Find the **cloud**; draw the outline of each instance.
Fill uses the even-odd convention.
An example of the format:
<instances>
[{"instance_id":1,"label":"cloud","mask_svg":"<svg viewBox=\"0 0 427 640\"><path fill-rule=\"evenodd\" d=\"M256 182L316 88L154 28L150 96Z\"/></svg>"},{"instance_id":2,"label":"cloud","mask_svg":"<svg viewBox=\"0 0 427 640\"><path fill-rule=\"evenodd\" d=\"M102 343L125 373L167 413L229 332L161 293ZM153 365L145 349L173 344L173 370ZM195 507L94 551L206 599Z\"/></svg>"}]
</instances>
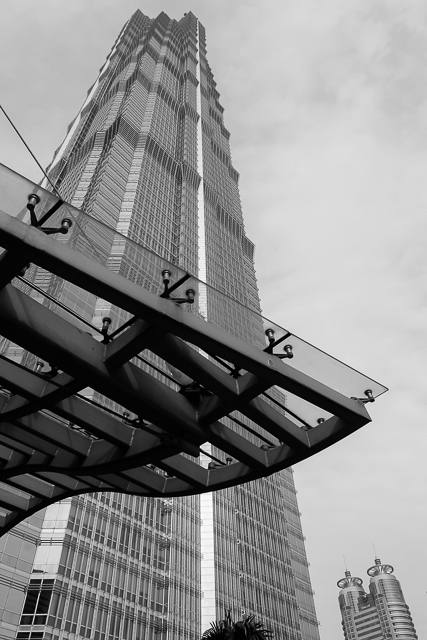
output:
<instances>
[{"instance_id":1,"label":"cloud","mask_svg":"<svg viewBox=\"0 0 427 640\"><path fill-rule=\"evenodd\" d=\"M427 118L427 4L421 0L318 0L246 2L165 0L161 7L176 19L191 8L207 28L208 56L225 109L225 124L230 131L233 162L241 175L240 185L247 233L256 243L256 263L264 314L389 387L391 391L369 408L374 422L327 451L297 466L295 473L323 639L338 640L342 637L335 582L344 574L343 553L353 573L362 576L373 560L372 541L383 560L395 565L421 638L425 601L422 567L425 563L425 382L427 307L426 302ZM118 5L114 0L64 2L43 0L43 11L31 1L7 2L0 51L7 62L0 72L5 105L44 166L48 163L84 98L123 23L137 7L153 17L161 10L157 1L124 0ZM2 121L1 160L35 179L41 177L25 150Z\"/></svg>"}]
</instances>

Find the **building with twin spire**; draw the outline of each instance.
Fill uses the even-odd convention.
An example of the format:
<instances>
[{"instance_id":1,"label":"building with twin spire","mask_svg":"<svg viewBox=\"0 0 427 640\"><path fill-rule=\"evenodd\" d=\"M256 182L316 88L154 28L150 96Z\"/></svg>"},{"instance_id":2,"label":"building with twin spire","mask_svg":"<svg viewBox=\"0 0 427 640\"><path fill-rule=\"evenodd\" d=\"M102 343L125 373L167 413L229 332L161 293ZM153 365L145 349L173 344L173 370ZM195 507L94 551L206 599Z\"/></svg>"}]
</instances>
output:
<instances>
[{"instance_id":1,"label":"building with twin spire","mask_svg":"<svg viewBox=\"0 0 427 640\"><path fill-rule=\"evenodd\" d=\"M338 598L342 617L342 623L345 640L414 640L418 639L409 609L405 601L399 581L393 574L394 568L390 565L381 563L380 559L376 558L374 566L370 567L366 572L370 576L369 587L369 592L365 592L362 579L351 575L350 571L346 570L345 577L336 582L341 591Z\"/></svg>"}]
</instances>

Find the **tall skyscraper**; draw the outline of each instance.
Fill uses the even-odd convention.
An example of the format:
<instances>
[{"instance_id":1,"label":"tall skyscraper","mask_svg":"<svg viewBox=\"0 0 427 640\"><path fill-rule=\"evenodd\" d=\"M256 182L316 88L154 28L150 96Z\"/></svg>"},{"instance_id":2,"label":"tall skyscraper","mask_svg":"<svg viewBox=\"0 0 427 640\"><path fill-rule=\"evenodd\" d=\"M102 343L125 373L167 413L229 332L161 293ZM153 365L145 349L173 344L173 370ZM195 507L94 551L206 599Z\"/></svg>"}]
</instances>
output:
<instances>
[{"instance_id":1,"label":"tall skyscraper","mask_svg":"<svg viewBox=\"0 0 427 640\"><path fill-rule=\"evenodd\" d=\"M337 585L340 589L339 602L342 618L342 623L345 640L417 640L417 636L408 606L405 601L399 581L392 574L394 570L392 566L383 563L376 557L374 566L368 569L367 573L370 577L369 588L369 593L366 593L362 585L363 581L357 577L353 577L349 571L345 571L345 577L338 581Z\"/></svg>"},{"instance_id":2,"label":"tall skyscraper","mask_svg":"<svg viewBox=\"0 0 427 640\"><path fill-rule=\"evenodd\" d=\"M229 139L217 86L206 57L205 29L191 12L177 22L163 13L151 20L138 10L123 28L49 168L49 176L62 198L121 234L103 238L93 231L89 221L75 225L65 240L86 254L100 253L111 269L149 289L157 290L159 276L134 260L131 240L192 273L213 289L200 289L194 312L249 342L265 347L263 328L250 321L240 305L261 312L253 260L254 246L245 233L236 171L231 160ZM276 638L291 640L319 640L319 635L292 470L265 479L212 494L176 499L145 499L115 494L91 494L66 500L46 509L18 633L19 640L78 638L139 640L194 639L228 608L236 617L253 613L272 628ZM125 320L115 308L38 268L27 275L41 288L98 326L103 316L110 315L114 327ZM230 296L225 302L214 290Z\"/></svg>"}]
</instances>

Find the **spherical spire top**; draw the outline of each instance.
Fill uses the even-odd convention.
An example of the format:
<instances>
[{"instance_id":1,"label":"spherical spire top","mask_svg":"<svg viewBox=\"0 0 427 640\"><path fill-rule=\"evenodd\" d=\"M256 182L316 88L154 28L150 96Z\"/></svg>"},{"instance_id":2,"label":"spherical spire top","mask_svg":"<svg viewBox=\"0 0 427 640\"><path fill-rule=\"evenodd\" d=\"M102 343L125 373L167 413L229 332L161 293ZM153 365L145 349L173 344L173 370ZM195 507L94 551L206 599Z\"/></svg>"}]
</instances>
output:
<instances>
[{"instance_id":1,"label":"spherical spire top","mask_svg":"<svg viewBox=\"0 0 427 640\"><path fill-rule=\"evenodd\" d=\"M391 565L386 564L382 564L380 559L379 558L375 558L375 565L371 567L367 570L367 574L372 577L379 576L377 575L384 574L389 574L393 573L394 569Z\"/></svg>"}]
</instances>

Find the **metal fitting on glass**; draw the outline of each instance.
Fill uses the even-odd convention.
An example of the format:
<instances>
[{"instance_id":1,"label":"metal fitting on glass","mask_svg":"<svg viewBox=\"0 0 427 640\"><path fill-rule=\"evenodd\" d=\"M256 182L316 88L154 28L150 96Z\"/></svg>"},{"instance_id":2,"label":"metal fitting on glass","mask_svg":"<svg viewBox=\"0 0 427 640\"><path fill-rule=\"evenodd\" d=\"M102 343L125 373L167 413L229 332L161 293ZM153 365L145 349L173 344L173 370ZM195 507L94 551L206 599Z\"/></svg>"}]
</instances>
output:
<instances>
[{"instance_id":1,"label":"metal fitting on glass","mask_svg":"<svg viewBox=\"0 0 427 640\"><path fill-rule=\"evenodd\" d=\"M273 347L275 342L274 331L274 330L270 328L265 331L265 334L269 343L265 351L267 353L273 354Z\"/></svg>"},{"instance_id":2,"label":"metal fitting on glass","mask_svg":"<svg viewBox=\"0 0 427 640\"><path fill-rule=\"evenodd\" d=\"M171 285L172 273L170 269L164 269L162 272L162 278L164 286L164 290L160 295L160 297L173 301L177 304L181 304L185 303L193 305L196 293L195 290L191 288L186 290L185 297L177 296L177 297L170 295L181 287L183 283L189 280L191 276L187 273L185 274Z\"/></svg>"},{"instance_id":3,"label":"metal fitting on glass","mask_svg":"<svg viewBox=\"0 0 427 640\"><path fill-rule=\"evenodd\" d=\"M36 364L35 371L40 374L44 367L44 362L39 360L39 361L36 362Z\"/></svg>"},{"instance_id":4,"label":"metal fitting on glass","mask_svg":"<svg viewBox=\"0 0 427 640\"><path fill-rule=\"evenodd\" d=\"M40 197L36 194L30 194L28 197L27 209L32 210L30 209L34 209L35 206L40 203Z\"/></svg>"},{"instance_id":5,"label":"metal fitting on glass","mask_svg":"<svg viewBox=\"0 0 427 640\"><path fill-rule=\"evenodd\" d=\"M40 202L40 197L36 194L30 194L28 197L27 208L30 213L30 221L31 225L42 231L47 235L52 235L58 233L67 234L72 225L71 219L65 217L61 222L61 226L56 228L41 227L62 204L61 200L55 203L51 209L47 212L38 220L35 213L35 208Z\"/></svg>"},{"instance_id":6,"label":"metal fitting on glass","mask_svg":"<svg viewBox=\"0 0 427 640\"><path fill-rule=\"evenodd\" d=\"M34 226L38 227L38 223L34 210L36 206L40 203L40 197L36 194L32 194L28 195L27 208L30 213L30 215L31 225Z\"/></svg>"},{"instance_id":7,"label":"metal fitting on glass","mask_svg":"<svg viewBox=\"0 0 427 640\"><path fill-rule=\"evenodd\" d=\"M193 304L194 302L195 296L195 292L193 289L189 289L186 291L187 301L189 304Z\"/></svg>"},{"instance_id":8,"label":"metal fitting on glass","mask_svg":"<svg viewBox=\"0 0 427 640\"><path fill-rule=\"evenodd\" d=\"M106 343L110 340L109 339L108 335L110 326L112 322L111 318L107 316L102 318L102 323L101 332L104 337L104 338L103 342Z\"/></svg>"},{"instance_id":9,"label":"metal fitting on glass","mask_svg":"<svg viewBox=\"0 0 427 640\"><path fill-rule=\"evenodd\" d=\"M365 397L359 398L353 396L351 397L352 399L360 401L365 404L369 402L375 402L375 398L371 389L368 389L364 391Z\"/></svg>"},{"instance_id":10,"label":"metal fitting on glass","mask_svg":"<svg viewBox=\"0 0 427 640\"><path fill-rule=\"evenodd\" d=\"M275 340L274 335L274 330L270 328L265 331L269 344L271 345L273 344Z\"/></svg>"},{"instance_id":11,"label":"metal fitting on glass","mask_svg":"<svg viewBox=\"0 0 427 640\"><path fill-rule=\"evenodd\" d=\"M166 288L169 284L171 279L171 271L167 269L166 269L162 271L162 275L163 283L165 286Z\"/></svg>"},{"instance_id":12,"label":"metal fitting on glass","mask_svg":"<svg viewBox=\"0 0 427 640\"><path fill-rule=\"evenodd\" d=\"M182 304L186 303L189 304L193 304L195 299L195 290L193 289L188 289L185 293L185 297L181 297L167 296L167 298L177 304Z\"/></svg>"},{"instance_id":13,"label":"metal fitting on glass","mask_svg":"<svg viewBox=\"0 0 427 640\"><path fill-rule=\"evenodd\" d=\"M69 230L72 226L72 222L71 219L67 218L64 218L61 223L61 228L60 226L59 232L63 234L67 234Z\"/></svg>"},{"instance_id":14,"label":"metal fitting on glass","mask_svg":"<svg viewBox=\"0 0 427 640\"><path fill-rule=\"evenodd\" d=\"M294 357L293 350L291 345L285 345L284 348L285 354L281 356L283 360L283 358L287 358L291 359Z\"/></svg>"},{"instance_id":15,"label":"metal fitting on glass","mask_svg":"<svg viewBox=\"0 0 427 640\"><path fill-rule=\"evenodd\" d=\"M166 269L162 271L163 282L165 283L165 284L170 282L171 276L171 271L167 269Z\"/></svg>"},{"instance_id":16,"label":"metal fitting on glass","mask_svg":"<svg viewBox=\"0 0 427 640\"><path fill-rule=\"evenodd\" d=\"M369 389L364 392L367 398L367 402L375 402L375 397L374 399L373 393L371 389Z\"/></svg>"},{"instance_id":17,"label":"metal fitting on glass","mask_svg":"<svg viewBox=\"0 0 427 640\"><path fill-rule=\"evenodd\" d=\"M49 363L50 370L45 373L44 375L49 378L53 378L54 377L58 374L59 370L57 367Z\"/></svg>"}]
</instances>

